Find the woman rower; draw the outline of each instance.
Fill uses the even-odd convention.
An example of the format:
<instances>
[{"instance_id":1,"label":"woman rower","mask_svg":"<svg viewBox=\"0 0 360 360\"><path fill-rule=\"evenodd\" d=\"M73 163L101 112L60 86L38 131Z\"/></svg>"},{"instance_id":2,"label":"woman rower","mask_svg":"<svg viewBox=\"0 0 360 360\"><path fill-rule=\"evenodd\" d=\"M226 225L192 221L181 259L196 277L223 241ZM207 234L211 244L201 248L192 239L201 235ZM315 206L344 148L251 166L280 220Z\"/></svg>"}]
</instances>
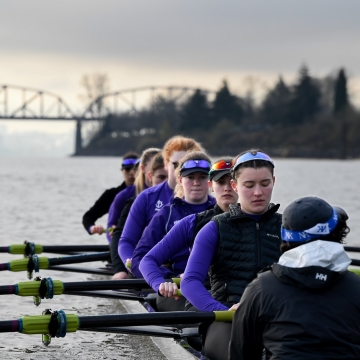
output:
<instances>
[{"instance_id":1,"label":"woman rower","mask_svg":"<svg viewBox=\"0 0 360 360\"><path fill-rule=\"evenodd\" d=\"M151 183L148 175L150 168L152 158L162 150L158 148L150 148L143 151L140 161L140 166L139 170L137 174L133 185L129 186L119 193L116 196L110 207L109 212L107 224L107 228L115 228L125 203L128 199L137 195L145 189L151 186ZM112 240L112 237L108 230L106 234L109 244Z\"/></svg>"},{"instance_id":2,"label":"woman rower","mask_svg":"<svg viewBox=\"0 0 360 360\"><path fill-rule=\"evenodd\" d=\"M134 196L125 201L121 214L117 222L116 227L112 235L112 240L110 244L111 261L115 273L111 279L117 280L124 279L128 278L128 272L120 258L118 254L118 243L131 207L136 197ZM164 163L163 159L162 152L160 152L155 155L151 161L150 166L150 170L147 175L150 183L150 187L155 186L163 182L167 179L167 173L164 168Z\"/></svg>"},{"instance_id":3,"label":"woman rower","mask_svg":"<svg viewBox=\"0 0 360 360\"><path fill-rule=\"evenodd\" d=\"M135 180L136 164L139 157L138 153L132 152L128 152L123 156L123 160L121 166L121 171L124 179L123 183L119 186L115 188L107 189L100 197L90 209L84 214L82 222L85 229L91 235L96 233L100 235L104 230L103 226L95 224L96 220L100 218L108 212L111 205L116 195L127 187L133 184Z\"/></svg>"},{"instance_id":4,"label":"woman rower","mask_svg":"<svg viewBox=\"0 0 360 360\"><path fill-rule=\"evenodd\" d=\"M230 204L236 205L238 196L230 184L231 176L230 171L233 164L231 158L224 158L216 161L209 172L209 178L208 183L214 194L216 201L214 208L195 214L190 215L179 221L165 236L160 242L147 253L141 261L139 267L142 274L151 287L164 298L173 297L178 300L177 292L178 288L175 283L166 281L159 268L163 264L185 249L185 254L184 258L177 261L172 264L172 268L173 276L179 276L183 273L196 235L204 225L210 221L212 217L228 211Z\"/></svg>"},{"instance_id":5,"label":"woman rower","mask_svg":"<svg viewBox=\"0 0 360 360\"><path fill-rule=\"evenodd\" d=\"M181 292L199 311L230 310L233 305L238 303L245 288L255 277L258 272L275 262L279 259L281 239L280 235L281 221L281 214L277 213L280 205L275 205L270 203L275 180L274 173L274 163L269 156L257 150L250 150L243 153L237 158L232 171L232 187L238 193L241 206L237 207L230 205L229 212L216 216L202 228L196 237L181 284ZM207 331L203 351L205 356L212 360L219 359L227 359L227 355L231 329L231 323L219 322L210 325ZM209 272L211 287L211 295L204 286L203 282Z\"/></svg>"},{"instance_id":6,"label":"woman rower","mask_svg":"<svg viewBox=\"0 0 360 360\"><path fill-rule=\"evenodd\" d=\"M215 203L215 199L209 195L208 176L211 166L210 159L205 153L196 151L187 153L180 161L176 173L178 181L178 185L176 186L174 198L155 215L145 230L137 246L134 251L131 270L133 275L138 278L143 277L139 268L139 264L142 259L170 230L178 221L189 215L198 213L214 207ZM165 279L175 275L170 264L182 263L184 269L189 250L185 247L171 257L166 260L170 265L161 267L161 272ZM174 301L174 308L168 309L171 310L183 310L184 302ZM160 311L168 310L161 308L162 302L166 298L162 298L157 304Z\"/></svg>"},{"instance_id":7,"label":"woman rower","mask_svg":"<svg viewBox=\"0 0 360 360\"><path fill-rule=\"evenodd\" d=\"M131 261L135 247L140 239L144 230L154 216L164 205L168 203L170 199L173 195L173 191L176 185L175 169L178 165L180 159L189 151L202 151L201 145L193 139L180 136L175 136L167 141L164 146L163 153L165 168L168 174L168 180L161 184L143 191L135 200L125 224L124 229L119 242L118 252L120 257L124 264L128 263L131 267Z\"/></svg>"}]
</instances>

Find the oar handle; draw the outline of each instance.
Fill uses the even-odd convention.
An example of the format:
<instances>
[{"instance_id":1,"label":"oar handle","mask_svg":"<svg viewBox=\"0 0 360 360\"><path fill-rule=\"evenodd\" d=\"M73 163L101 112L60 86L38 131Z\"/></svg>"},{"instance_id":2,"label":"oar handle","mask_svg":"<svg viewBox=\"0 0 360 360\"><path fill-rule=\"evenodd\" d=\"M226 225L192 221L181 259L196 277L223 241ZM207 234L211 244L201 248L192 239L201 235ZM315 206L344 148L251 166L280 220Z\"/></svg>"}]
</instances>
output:
<instances>
[{"instance_id":1,"label":"oar handle","mask_svg":"<svg viewBox=\"0 0 360 360\"><path fill-rule=\"evenodd\" d=\"M102 233L111 232L109 231L114 231L115 229L115 227L110 227L106 229L105 230L104 228Z\"/></svg>"}]
</instances>

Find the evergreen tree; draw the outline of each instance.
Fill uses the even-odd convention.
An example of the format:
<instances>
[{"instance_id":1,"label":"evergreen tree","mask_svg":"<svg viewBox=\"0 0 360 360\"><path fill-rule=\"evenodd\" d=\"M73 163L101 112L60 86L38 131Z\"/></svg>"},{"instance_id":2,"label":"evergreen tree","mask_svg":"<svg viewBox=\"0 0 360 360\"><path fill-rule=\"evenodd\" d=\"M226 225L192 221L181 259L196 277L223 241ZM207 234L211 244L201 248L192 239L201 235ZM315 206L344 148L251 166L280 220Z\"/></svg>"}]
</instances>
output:
<instances>
[{"instance_id":1,"label":"evergreen tree","mask_svg":"<svg viewBox=\"0 0 360 360\"><path fill-rule=\"evenodd\" d=\"M182 106L181 117L182 120L181 125L181 129L187 132L190 132L195 129L206 129L209 125L210 118L209 107L206 95L197 89L192 96L189 97L186 103Z\"/></svg>"},{"instance_id":2,"label":"evergreen tree","mask_svg":"<svg viewBox=\"0 0 360 360\"><path fill-rule=\"evenodd\" d=\"M213 123L215 124L223 119L229 120L238 126L244 116L244 110L241 103L240 99L232 94L231 94L226 80L224 80L221 88L216 94L213 104Z\"/></svg>"},{"instance_id":3,"label":"evergreen tree","mask_svg":"<svg viewBox=\"0 0 360 360\"><path fill-rule=\"evenodd\" d=\"M273 89L269 91L264 100L260 112L260 116L261 120L267 124L271 125L275 125L280 124L285 125L289 123L289 106L291 98L291 92L287 85L284 82L281 76L280 76L279 80Z\"/></svg>"},{"instance_id":4,"label":"evergreen tree","mask_svg":"<svg viewBox=\"0 0 360 360\"><path fill-rule=\"evenodd\" d=\"M346 75L344 69L340 69L335 85L334 100L334 112L335 114L339 113L347 108L349 104L347 88L347 80Z\"/></svg>"},{"instance_id":5,"label":"evergreen tree","mask_svg":"<svg viewBox=\"0 0 360 360\"><path fill-rule=\"evenodd\" d=\"M312 119L315 114L320 111L320 106L321 94L319 89L312 79L309 74L308 68L304 66L300 68L299 76L299 80L297 85L295 85L293 95L292 101L290 103L290 122L294 124L301 124L305 121Z\"/></svg>"}]
</instances>

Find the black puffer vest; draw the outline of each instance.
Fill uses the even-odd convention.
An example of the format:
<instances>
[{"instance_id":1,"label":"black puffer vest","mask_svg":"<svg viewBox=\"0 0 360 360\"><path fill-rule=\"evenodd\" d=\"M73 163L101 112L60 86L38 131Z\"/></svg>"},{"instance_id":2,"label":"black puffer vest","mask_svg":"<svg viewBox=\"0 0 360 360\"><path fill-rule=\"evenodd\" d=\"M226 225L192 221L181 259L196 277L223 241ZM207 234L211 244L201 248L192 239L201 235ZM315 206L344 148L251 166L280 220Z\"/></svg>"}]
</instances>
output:
<instances>
[{"instance_id":1,"label":"black puffer vest","mask_svg":"<svg viewBox=\"0 0 360 360\"><path fill-rule=\"evenodd\" d=\"M196 223L195 221L193 240L194 241L196 236L201 229L208 223L209 223L212 218L217 215L223 214L223 210L216 203L213 209L206 210L200 213L196 214Z\"/></svg>"},{"instance_id":2,"label":"black puffer vest","mask_svg":"<svg viewBox=\"0 0 360 360\"><path fill-rule=\"evenodd\" d=\"M242 212L240 208L236 206L230 205L229 212L217 216L213 218L217 225L219 230L219 241L218 248L209 271L212 296L218 301L229 307L234 304L239 302L245 288L256 276L258 272L277 261L280 256L280 248L281 240L280 231L282 216L276 212L281 205L270 204L269 209L256 221Z\"/></svg>"}]
</instances>

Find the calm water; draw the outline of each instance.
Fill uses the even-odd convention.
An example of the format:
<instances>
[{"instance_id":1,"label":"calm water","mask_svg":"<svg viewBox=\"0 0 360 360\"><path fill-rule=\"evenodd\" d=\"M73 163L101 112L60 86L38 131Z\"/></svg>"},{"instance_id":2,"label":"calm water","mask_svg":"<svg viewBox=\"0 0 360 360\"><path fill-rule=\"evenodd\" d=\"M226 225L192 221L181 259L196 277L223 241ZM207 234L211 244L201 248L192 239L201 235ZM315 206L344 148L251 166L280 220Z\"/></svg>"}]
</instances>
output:
<instances>
[{"instance_id":1,"label":"calm water","mask_svg":"<svg viewBox=\"0 0 360 360\"><path fill-rule=\"evenodd\" d=\"M106 188L115 186L121 182L120 158L110 158L18 159L0 158L0 246L21 243L26 240L42 244L106 244L105 237L87 235L81 224L82 215ZM322 197L334 205L339 205L346 209L350 216L349 224L351 231L347 244L360 246L360 194L359 189L360 161L278 160L276 162L276 180L273 201L281 204L281 210L295 198L308 195L314 195ZM49 348L44 348L41 344L41 334L32 336L15 333L1 334L0 358L15 359L74 359L79 357L89 359L162 359L161 355L149 338L86 332L69 333L63 340L55 338ZM51 300L44 300L38 308L34 306L30 297L23 298L12 295L1 296L0 320L16 319L22 316L40 314L45 308L61 309L79 316L122 312L119 301L66 296L58 296ZM45 271L41 270L39 275L68 282L95 279L92 275ZM24 272L1 272L0 277L0 285L11 284L27 280ZM0 254L0 262L6 262L19 257L7 254ZM88 266L97 267L103 263L92 263ZM106 222L105 217L98 221L105 226Z\"/></svg>"}]
</instances>

